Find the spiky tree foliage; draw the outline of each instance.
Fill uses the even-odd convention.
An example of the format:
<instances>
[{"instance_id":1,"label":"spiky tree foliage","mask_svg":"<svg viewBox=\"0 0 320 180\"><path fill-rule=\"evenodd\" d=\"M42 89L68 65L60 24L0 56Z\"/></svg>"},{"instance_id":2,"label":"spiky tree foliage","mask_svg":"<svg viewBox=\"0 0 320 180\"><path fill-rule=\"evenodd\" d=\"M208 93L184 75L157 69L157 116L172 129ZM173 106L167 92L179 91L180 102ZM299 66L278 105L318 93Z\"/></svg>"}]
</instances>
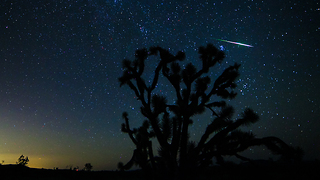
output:
<instances>
[{"instance_id":1,"label":"spiky tree foliage","mask_svg":"<svg viewBox=\"0 0 320 180\"><path fill-rule=\"evenodd\" d=\"M200 56L201 69L198 71L192 63L186 64L183 69L179 62L185 60L185 54L180 51L176 55L172 55L169 51L159 47L151 47L149 50L145 49L136 50L135 61L123 60L123 74L119 79L121 85L128 85L138 98L142 105L141 112L147 119L139 129L131 129L129 125L128 113L123 113L123 117L126 121L122 125L122 131L128 134L131 140L136 146L133 157L128 164L119 166L122 169L128 169L135 163L144 169L148 169L148 172L159 173L171 177L175 176L182 179L191 168L193 173L198 168L206 167L211 164L213 158L216 158L218 163L223 163L223 156L235 156L243 160L250 160L238 154L251 146L264 145L272 151L276 153L284 155L288 158L298 158L299 149L294 149L276 137L256 138L251 132L243 132L238 128L242 126L247 126L258 121L259 117L253 110L249 108L245 109L240 118L232 120L232 116L234 112L233 107L227 105L225 101L220 99L233 99L237 94L233 91L237 86L235 82L239 74L238 70L240 65L236 63L227 68L211 84L211 79L207 74L213 66L223 61L225 54L209 43L206 47L200 47L198 52ZM192 119L195 115L203 113L206 109L213 113L213 119L209 122L205 131L198 143L193 142L189 142L189 127L192 123ZM163 76L174 89L176 98L173 104L169 104L166 98L154 92L159 80L161 72ZM146 61L149 56L159 56L159 63L154 71L154 75L150 84L146 83L142 76L143 75ZM159 151L159 157L154 157L151 140L152 138L156 138L160 146ZM209 117L203 120L208 122Z\"/></svg>"},{"instance_id":2,"label":"spiky tree foliage","mask_svg":"<svg viewBox=\"0 0 320 180\"><path fill-rule=\"evenodd\" d=\"M27 166L27 165L29 161L28 157L26 157L23 155L22 155L17 159L19 160L15 163L22 166Z\"/></svg>"}]
</instances>

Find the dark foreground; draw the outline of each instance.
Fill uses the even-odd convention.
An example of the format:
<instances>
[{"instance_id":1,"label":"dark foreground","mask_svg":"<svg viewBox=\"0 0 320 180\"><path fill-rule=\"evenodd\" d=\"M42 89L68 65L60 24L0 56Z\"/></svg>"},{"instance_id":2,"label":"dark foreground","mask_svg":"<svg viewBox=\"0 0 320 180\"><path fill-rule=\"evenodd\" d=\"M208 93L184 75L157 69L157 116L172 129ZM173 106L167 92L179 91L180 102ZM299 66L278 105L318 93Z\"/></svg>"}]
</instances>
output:
<instances>
[{"instance_id":1,"label":"dark foreground","mask_svg":"<svg viewBox=\"0 0 320 180\"><path fill-rule=\"evenodd\" d=\"M318 161L298 163L299 164L291 164L277 163L265 161L260 162L258 161L254 164L230 165L225 167L215 166L207 169L196 178L198 180L206 179L215 180L227 180L231 179L242 180L259 180L263 179L274 180L282 180L286 179L290 180L303 179L309 180L311 179L320 180L320 164ZM143 172L139 170L122 172L118 171L94 171L90 172L80 171L62 170L40 169L31 168L14 165L0 165L0 180L14 180L18 179L29 180L68 180L72 179L83 180L99 180L103 179L108 180L136 180L144 179Z\"/></svg>"}]
</instances>

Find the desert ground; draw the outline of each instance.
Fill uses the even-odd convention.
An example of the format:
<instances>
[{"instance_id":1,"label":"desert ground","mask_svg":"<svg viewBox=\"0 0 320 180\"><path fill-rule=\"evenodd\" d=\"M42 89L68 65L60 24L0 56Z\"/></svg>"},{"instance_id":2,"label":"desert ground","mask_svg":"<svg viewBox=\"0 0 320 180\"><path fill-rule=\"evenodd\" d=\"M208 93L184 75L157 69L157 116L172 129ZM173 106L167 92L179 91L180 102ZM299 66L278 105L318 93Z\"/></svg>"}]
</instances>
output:
<instances>
[{"instance_id":1,"label":"desert ground","mask_svg":"<svg viewBox=\"0 0 320 180\"><path fill-rule=\"evenodd\" d=\"M265 161L256 161L254 164L250 163L244 163L239 165L231 164L223 167L219 166L213 166L203 171L204 172L195 179L200 180L204 179L221 180L235 179L240 180L258 180L256 179L281 180L288 179L293 180L297 179L316 180L320 179L320 161L313 161L290 164L284 163L277 163ZM38 169L15 165L0 165L0 174L1 180L17 180L15 179L24 180L68 180L72 179L83 180L99 180L103 179L110 180L136 180L144 179L144 173L140 170L119 172L121 171L78 171L59 169L60 170L46 169Z\"/></svg>"}]
</instances>

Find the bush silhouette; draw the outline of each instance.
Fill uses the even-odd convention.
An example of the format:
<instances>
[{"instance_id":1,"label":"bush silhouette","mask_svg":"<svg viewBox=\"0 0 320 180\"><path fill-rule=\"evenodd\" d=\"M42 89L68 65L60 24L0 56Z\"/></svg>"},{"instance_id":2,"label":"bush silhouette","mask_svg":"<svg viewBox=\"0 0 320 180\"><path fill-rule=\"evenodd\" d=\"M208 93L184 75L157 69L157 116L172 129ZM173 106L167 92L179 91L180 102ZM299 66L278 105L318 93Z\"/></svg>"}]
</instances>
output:
<instances>
[{"instance_id":1,"label":"bush silhouette","mask_svg":"<svg viewBox=\"0 0 320 180\"><path fill-rule=\"evenodd\" d=\"M91 171L93 166L92 167L91 163L86 163L84 167L84 170L87 171Z\"/></svg>"},{"instance_id":2,"label":"bush silhouette","mask_svg":"<svg viewBox=\"0 0 320 180\"><path fill-rule=\"evenodd\" d=\"M22 155L17 159L19 160L15 163L19 165L26 166L27 165L29 161L28 157L24 157L24 155Z\"/></svg>"},{"instance_id":3,"label":"bush silhouette","mask_svg":"<svg viewBox=\"0 0 320 180\"><path fill-rule=\"evenodd\" d=\"M124 133L127 133L136 147L133 153L132 159L126 164L120 163L118 167L122 170L130 169L134 164L139 165L147 174L147 178L185 179L192 178L191 174L195 174L211 164L214 157L218 164L224 164L224 156L234 156L243 160L247 161L251 160L238 154L252 146L264 145L273 152L282 155L288 160L296 160L301 159L302 149L291 147L278 138L274 137L257 138L250 132L243 132L239 127L244 126L248 126L258 121L259 117L252 109L246 108L238 119L232 120L234 108L226 103L225 99L232 99L236 97L236 93L233 91L237 86L235 82L239 74L238 70L240 65L236 63L227 68L212 83L209 73L212 67L224 60L225 54L209 43L206 47L200 47L198 51L200 57L201 69L197 70L191 62L182 67L182 62L185 58L185 53L180 51L175 56L167 50L160 47L152 47L148 49L140 49L135 52L135 60L131 61L127 59L123 60L123 75L119 78L120 86L128 85L142 105L140 109L142 115L147 118L143 122L141 127L132 129L129 124L129 114L124 111L123 116L125 123L122 124L121 129ZM206 110L211 112L213 117L209 117L201 120L208 122L206 129L198 143L189 141L189 126L193 123L193 119L196 115L204 113ZM165 96L156 93L155 89L159 86L159 78L163 78L174 88L175 98L171 105ZM150 75L145 76L145 64L149 56L159 56L160 59L154 71L153 78L148 85L143 77L150 77ZM152 141L153 137L157 140L160 146L158 152L158 156L154 156L153 152ZM212 118L210 122L207 119Z\"/></svg>"}]
</instances>

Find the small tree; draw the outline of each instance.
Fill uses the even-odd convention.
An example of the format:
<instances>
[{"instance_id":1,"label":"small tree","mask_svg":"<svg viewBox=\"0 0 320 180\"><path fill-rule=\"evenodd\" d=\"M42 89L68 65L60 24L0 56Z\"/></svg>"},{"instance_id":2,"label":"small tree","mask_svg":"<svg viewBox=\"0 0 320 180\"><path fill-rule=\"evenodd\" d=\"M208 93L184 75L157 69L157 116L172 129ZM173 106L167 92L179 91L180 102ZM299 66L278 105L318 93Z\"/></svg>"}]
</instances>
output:
<instances>
[{"instance_id":1,"label":"small tree","mask_svg":"<svg viewBox=\"0 0 320 180\"><path fill-rule=\"evenodd\" d=\"M93 166L92 167L91 163L86 163L84 167L84 170L87 171L91 171Z\"/></svg>"},{"instance_id":2,"label":"small tree","mask_svg":"<svg viewBox=\"0 0 320 180\"><path fill-rule=\"evenodd\" d=\"M214 157L218 164L224 164L223 156L234 156L243 160L251 160L238 154L251 146L264 145L274 152L283 155L288 159L299 158L299 149L293 148L289 146L277 137L256 138L251 132L244 132L238 127L247 126L258 121L259 117L252 109L246 108L239 118L234 120L232 118L234 111L233 107L229 106L224 99L233 99L237 94L233 91L237 86L235 81L239 75L238 69L240 65L236 63L230 66L223 71L221 75L217 77L214 83L211 83L211 78L208 74L209 70L218 63L222 62L225 56L224 52L219 50L210 43L205 47L199 47L199 51L202 68L199 70L191 63L186 64L183 69L179 62L185 60L185 54L180 51L176 55L172 55L169 51L159 47L152 47L148 50L142 49L136 51L134 61L126 60L123 61L123 75L119 78L120 86L124 85L128 85L142 105L140 110L147 120L145 120L140 128L131 129L129 123L128 113L124 112L123 117L125 121L122 125L122 131L128 134L136 148L130 161L124 165L119 163L119 167L123 170L130 169L133 164L137 164L154 178L159 177L185 179L199 170L210 165ZM207 122L207 127L198 143L189 141L189 127L193 122L194 116L201 114L207 110L212 113L212 119L207 118L201 120ZM160 58L159 62L154 71L153 78L148 85L143 77L146 59L151 56L157 56L159 53ZM162 86L158 82L161 77L165 78L169 85L173 86L175 98L172 103L168 103L167 98L161 95L156 93L155 88ZM159 156L154 156L152 146L151 138L155 138L159 143Z\"/></svg>"},{"instance_id":3,"label":"small tree","mask_svg":"<svg viewBox=\"0 0 320 180\"><path fill-rule=\"evenodd\" d=\"M17 159L19 160L15 163L19 165L26 166L27 165L29 161L28 157L24 157L24 155L22 155Z\"/></svg>"}]
</instances>

